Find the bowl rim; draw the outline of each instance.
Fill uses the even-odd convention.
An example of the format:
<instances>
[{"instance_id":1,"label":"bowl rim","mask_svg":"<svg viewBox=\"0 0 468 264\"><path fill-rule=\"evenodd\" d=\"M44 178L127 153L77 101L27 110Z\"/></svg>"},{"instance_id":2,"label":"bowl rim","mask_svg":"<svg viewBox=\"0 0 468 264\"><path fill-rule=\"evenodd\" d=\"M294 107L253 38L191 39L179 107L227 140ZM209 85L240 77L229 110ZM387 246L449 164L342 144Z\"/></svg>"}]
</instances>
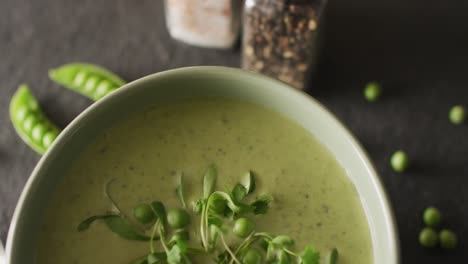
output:
<instances>
[{"instance_id":1,"label":"bowl rim","mask_svg":"<svg viewBox=\"0 0 468 264\"><path fill-rule=\"evenodd\" d=\"M43 156L40 159L34 168L23 189L19 198L11 220L6 243L6 263L11 263L12 250L14 249L17 230L17 223L21 216L27 200L31 199L31 189L38 184L38 177L41 173L42 168L47 167L46 164L52 162L52 158L60 152L58 146L65 144L67 138L71 136L75 130L81 126L82 120L86 120L95 109L100 108L104 105L109 104L113 104L116 98L123 96L136 86L143 86L146 82L150 82L164 76L199 73L215 75L243 75L247 77L257 79L262 82L274 84L281 87L284 93L289 93L301 97L322 111L323 113L332 124L342 130L346 140L356 152L369 174L381 205L383 206L382 210L385 220L389 224L385 227L390 235L390 248L387 248L395 259L395 263L400 263L400 253L398 233L394 214L389 201L388 196L374 167L367 153L359 142L346 126L332 113L321 103L311 96L282 82L260 74L243 70L236 68L221 66L190 66L162 71L145 76L128 83L114 91L98 101L93 103L67 125Z\"/></svg>"}]
</instances>

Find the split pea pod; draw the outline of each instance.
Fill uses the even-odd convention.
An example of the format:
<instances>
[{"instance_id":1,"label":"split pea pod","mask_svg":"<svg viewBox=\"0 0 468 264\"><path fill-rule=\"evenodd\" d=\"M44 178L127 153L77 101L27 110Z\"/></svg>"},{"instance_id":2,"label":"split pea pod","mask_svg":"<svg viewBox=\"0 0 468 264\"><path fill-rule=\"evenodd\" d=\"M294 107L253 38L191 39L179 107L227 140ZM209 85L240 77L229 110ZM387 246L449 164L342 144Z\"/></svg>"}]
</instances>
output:
<instances>
[{"instance_id":1,"label":"split pea pod","mask_svg":"<svg viewBox=\"0 0 468 264\"><path fill-rule=\"evenodd\" d=\"M10 119L15 129L24 142L40 154L43 154L53 142L60 132L59 128L50 121L45 115L41 109L35 97L32 95L30 90L27 85L21 85L15 93L10 102Z\"/></svg>"},{"instance_id":2,"label":"split pea pod","mask_svg":"<svg viewBox=\"0 0 468 264\"><path fill-rule=\"evenodd\" d=\"M54 81L93 100L97 101L109 93L126 84L120 77L106 69L92 64L80 63L70 63L49 71L49 77Z\"/></svg>"}]
</instances>

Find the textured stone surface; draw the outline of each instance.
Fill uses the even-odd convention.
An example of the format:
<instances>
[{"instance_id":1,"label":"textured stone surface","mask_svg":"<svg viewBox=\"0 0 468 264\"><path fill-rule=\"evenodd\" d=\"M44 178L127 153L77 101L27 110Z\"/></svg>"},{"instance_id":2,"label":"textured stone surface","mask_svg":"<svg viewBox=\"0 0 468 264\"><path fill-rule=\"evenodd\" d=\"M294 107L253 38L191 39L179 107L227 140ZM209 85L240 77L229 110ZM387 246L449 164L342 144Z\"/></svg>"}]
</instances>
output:
<instances>
[{"instance_id":1,"label":"textured stone surface","mask_svg":"<svg viewBox=\"0 0 468 264\"><path fill-rule=\"evenodd\" d=\"M362 143L374 161L393 204L400 232L403 263L468 263L467 243L468 231L468 136L468 124L453 127L446 118L452 104L468 104L468 47L468 24L466 20L467 2L458 0L442 1L412 0L358 0L354 1L336 0L330 2L322 60L310 93L321 101L344 122ZM220 51L195 48L171 40L165 28L161 0L104 0L100 1L84 0L1 0L0 6L0 236L4 241L14 208L22 188L39 157L22 143L16 135L8 119L8 102L19 83L28 83L49 116L63 127L92 102L53 84L47 78L47 69L72 61L93 62L109 68L129 81L154 72L188 65L239 65L238 51ZM424 206L437 205L444 213L446 226L455 230L460 236L460 248L452 253L424 250L418 245L417 236L422 224L421 216ZM400 148L406 150L414 164L406 174L392 173L388 161L392 152ZM363 85L370 80L381 81L385 90L382 100L372 104L365 102L362 95Z\"/></svg>"}]
</instances>

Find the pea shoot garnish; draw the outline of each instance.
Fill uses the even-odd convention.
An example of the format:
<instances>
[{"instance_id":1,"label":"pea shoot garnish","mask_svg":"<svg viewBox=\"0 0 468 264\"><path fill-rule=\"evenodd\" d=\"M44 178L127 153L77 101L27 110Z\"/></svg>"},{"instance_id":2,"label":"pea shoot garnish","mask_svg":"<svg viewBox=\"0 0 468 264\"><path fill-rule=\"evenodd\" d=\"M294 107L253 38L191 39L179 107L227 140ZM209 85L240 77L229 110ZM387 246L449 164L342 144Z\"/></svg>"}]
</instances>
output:
<instances>
[{"instance_id":1,"label":"pea shoot garnish","mask_svg":"<svg viewBox=\"0 0 468 264\"><path fill-rule=\"evenodd\" d=\"M201 191L202 197L195 201L185 201L183 174L177 172L178 182L175 192L182 207L166 208L163 202L156 201L137 204L133 209L132 217L127 217L109 193L109 187L113 180L106 184L105 191L114 211L89 217L80 223L77 229L81 232L90 229L94 221L103 221L110 231L127 240L149 241L149 250L148 254L135 259L131 264L189 264L198 256L210 257L214 263L223 264L287 264L291 263L310 264L320 264L320 254L313 245L307 245L303 251L296 251L295 241L287 235L278 235L258 231L255 222L256 217L267 214L274 199L271 195L265 194L258 195L254 194L256 189L255 174L249 170L234 187L225 191L221 191L217 189L218 172L216 166L210 165L204 175ZM332 249L326 259L327 264L337 264L338 254L337 249ZM193 210L188 210L186 204L193 204ZM196 229L194 225L199 225Z\"/></svg>"},{"instance_id":2,"label":"pea shoot garnish","mask_svg":"<svg viewBox=\"0 0 468 264\"><path fill-rule=\"evenodd\" d=\"M179 173L178 171L177 176L179 180L178 186L176 188L176 193L183 208L186 208L186 204L184 196L184 180L183 175L180 171Z\"/></svg>"}]
</instances>

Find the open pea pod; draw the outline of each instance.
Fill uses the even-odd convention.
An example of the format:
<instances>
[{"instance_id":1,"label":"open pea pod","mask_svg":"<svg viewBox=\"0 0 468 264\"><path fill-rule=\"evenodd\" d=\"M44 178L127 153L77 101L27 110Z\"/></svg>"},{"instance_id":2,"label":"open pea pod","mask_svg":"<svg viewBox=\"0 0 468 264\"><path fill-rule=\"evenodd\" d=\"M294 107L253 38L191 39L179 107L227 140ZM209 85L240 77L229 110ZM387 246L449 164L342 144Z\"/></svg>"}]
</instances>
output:
<instances>
[{"instance_id":1,"label":"open pea pod","mask_svg":"<svg viewBox=\"0 0 468 264\"><path fill-rule=\"evenodd\" d=\"M84 63L70 63L49 71L49 75L50 79L65 87L77 92L91 99L96 101L127 83L118 76L108 70L96 65Z\"/></svg>"},{"instance_id":2,"label":"open pea pod","mask_svg":"<svg viewBox=\"0 0 468 264\"><path fill-rule=\"evenodd\" d=\"M35 97L32 95L30 90L27 85L21 85L15 93L10 102L10 119L16 131L25 143L40 154L44 154L45 152L55 139L60 132L60 129L47 118L41 109Z\"/></svg>"}]
</instances>

